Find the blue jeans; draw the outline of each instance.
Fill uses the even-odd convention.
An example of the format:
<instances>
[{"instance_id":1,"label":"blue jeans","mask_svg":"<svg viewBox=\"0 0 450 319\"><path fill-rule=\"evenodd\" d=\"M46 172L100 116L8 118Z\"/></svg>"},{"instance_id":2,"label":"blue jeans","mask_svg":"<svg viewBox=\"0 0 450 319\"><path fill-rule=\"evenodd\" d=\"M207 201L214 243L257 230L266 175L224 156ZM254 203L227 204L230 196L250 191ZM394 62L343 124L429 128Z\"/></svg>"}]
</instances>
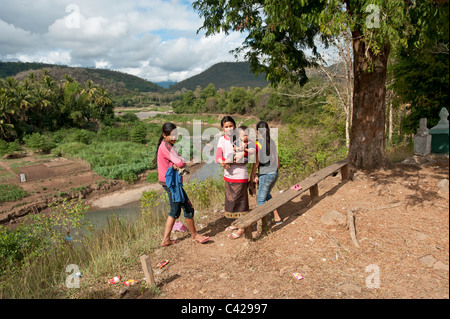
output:
<instances>
[{"instance_id":1,"label":"blue jeans","mask_svg":"<svg viewBox=\"0 0 450 319\"><path fill-rule=\"evenodd\" d=\"M163 186L164 189L167 193L169 198L170 206L170 211L169 216L175 219L178 219L181 213L181 209L183 208L184 214L185 219L192 219L194 215L194 208L188 197L186 193L183 188L183 192L185 199L184 203L177 202L173 202L172 199L171 191L170 190L167 186Z\"/></svg>"},{"instance_id":2,"label":"blue jeans","mask_svg":"<svg viewBox=\"0 0 450 319\"><path fill-rule=\"evenodd\" d=\"M258 184L257 197L257 204L258 206L263 204L267 201L268 201L273 197L270 193L274 186L278 178L278 174L276 171L275 173L271 173L262 175L259 176Z\"/></svg>"}]
</instances>

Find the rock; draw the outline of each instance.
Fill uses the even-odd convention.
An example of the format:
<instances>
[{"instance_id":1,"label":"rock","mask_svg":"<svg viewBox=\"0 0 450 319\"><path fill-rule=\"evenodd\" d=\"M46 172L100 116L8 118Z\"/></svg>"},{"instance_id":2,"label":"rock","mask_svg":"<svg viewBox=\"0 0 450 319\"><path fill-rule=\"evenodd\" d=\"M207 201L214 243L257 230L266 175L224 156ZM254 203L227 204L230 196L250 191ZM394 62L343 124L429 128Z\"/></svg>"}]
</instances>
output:
<instances>
[{"instance_id":1,"label":"rock","mask_svg":"<svg viewBox=\"0 0 450 319\"><path fill-rule=\"evenodd\" d=\"M227 273L223 273L218 276L222 279L229 279L230 278Z\"/></svg>"},{"instance_id":2,"label":"rock","mask_svg":"<svg viewBox=\"0 0 450 319\"><path fill-rule=\"evenodd\" d=\"M433 266L433 268L439 270L443 270L449 272L449 265L445 264L441 261L437 261Z\"/></svg>"},{"instance_id":3,"label":"rock","mask_svg":"<svg viewBox=\"0 0 450 319\"><path fill-rule=\"evenodd\" d=\"M442 179L438 184L437 182L437 187L444 193L449 193L449 180L447 179Z\"/></svg>"},{"instance_id":4,"label":"rock","mask_svg":"<svg viewBox=\"0 0 450 319\"><path fill-rule=\"evenodd\" d=\"M334 226L332 225L342 226L346 226L347 224L347 217L335 210L333 210L329 212L324 214L321 218L321 222L327 225Z\"/></svg>"},{"instance_id":5,"label":"rock","mask_svg":"<svg viewBox=\"0 0 450 319\"><path fill-rule=\"evenodd\" d=\"M427 267L431 268L436 263L436 259L432 256L430 255L428 255L419 259L420 262Z\"/></svg>"}]
</instances>

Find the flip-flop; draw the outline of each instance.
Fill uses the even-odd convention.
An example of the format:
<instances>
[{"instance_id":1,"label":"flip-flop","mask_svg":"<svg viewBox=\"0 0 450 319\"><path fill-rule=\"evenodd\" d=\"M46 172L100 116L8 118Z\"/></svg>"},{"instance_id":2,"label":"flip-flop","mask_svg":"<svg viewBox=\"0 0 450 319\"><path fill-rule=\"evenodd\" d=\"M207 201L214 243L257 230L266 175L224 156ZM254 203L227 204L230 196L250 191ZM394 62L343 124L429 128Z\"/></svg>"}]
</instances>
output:
<instances>
[{"instance_id":1,"label":"flip-flop","mask_svg":"<svg viewBox=\"0 0 450 319\"><path fill-rule=\"evenodd\" d=\"M227 235L228 238L232 240L234 240L240 238L241 236L234 233L229 233L231 234Z\"/></svg>"},{"instance_id":2,"label":"flip-flop","mask_svg":"<svg viewBox=\"0 0 450 319\"><path fill-rule=\"evenodd\" d=\"M162 245L162 247L167 247L172 245L175 244L179 243L179 240L169 240L171 241L167 244Z\"/></svg>"},{"instance_id":3,"label":"flip-flop","mask_svg":"<svg viewBox=\"0 0 450 319\"><path fill-rule=\"evenodd\" d=\"M210 237L206 237L202 240L198 240L194 239L193 240L198 243L203 244L209 241L210 239Z\"/></svg>"},{"instance_id":4,"label":"flip-flop","mask_svg":"<svg viewBox=\"0 0 450 319\"><path fill-rule=\"evenodd\" d=\"M275 221L276 220L273 221L275 225L279 225L283 224L283 220Z\"/></svg>"},{"instance_id":5,"label":"flip-flop","mask_svg":"<svg viewBox=\"0 0 450 319\"><path fill-rule=\"evenodd\" d=\"M224 230L229 231L233 231L239 229L239 228L231 225L229 226Z\"/></svg>"}]
</instances>

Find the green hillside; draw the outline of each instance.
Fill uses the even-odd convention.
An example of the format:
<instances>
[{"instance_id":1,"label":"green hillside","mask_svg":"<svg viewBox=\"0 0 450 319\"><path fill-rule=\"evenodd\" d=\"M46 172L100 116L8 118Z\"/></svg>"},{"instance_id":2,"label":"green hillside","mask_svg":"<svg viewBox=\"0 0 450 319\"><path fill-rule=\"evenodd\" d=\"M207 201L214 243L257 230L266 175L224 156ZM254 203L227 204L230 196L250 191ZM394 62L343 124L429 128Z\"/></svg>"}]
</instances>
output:
<instances>
[{"instance_id":1,"label":"green hillside","mask_svg":"<svg viewBox=\"0 0 450 319\"><path fill-rule=\"evenodd\" d=\"M121 72L103 69L72 67L38 63L8 62L0 62L0 78L4 78L13 76L20 80L25 78L30 71L43 69L44 68L48 71L50 75L58 81L64 80L66 74L70 76L79 83L84 83L89 79L97 84L105 87L113 93L119 93L128 90L134 91L136 89L141 92L158 92L164 90L163 88L151 82L135 76Z\"/></svg>"},{"instance_id":2,"label":"green hillside","mask_svg":"<svg viewBox=\"0 0 450 319\"><path fill-rule=\"evenodd\" d=\"M256 79L254 74L250 72L250 63L246 62L222 62L224 63L219 63L211 67L205 71L197 75L182 81L170 87L169 90L172 91L185 89L190 90L194 90L198 86L205 88L208 84L213 83L217 89L223 89L227 90L231 87L242 87L246 88L249 87L253 88L257 87L264 88L269 84L265 79L264 75L259 75Z\"/></svg>"}]
</instances>

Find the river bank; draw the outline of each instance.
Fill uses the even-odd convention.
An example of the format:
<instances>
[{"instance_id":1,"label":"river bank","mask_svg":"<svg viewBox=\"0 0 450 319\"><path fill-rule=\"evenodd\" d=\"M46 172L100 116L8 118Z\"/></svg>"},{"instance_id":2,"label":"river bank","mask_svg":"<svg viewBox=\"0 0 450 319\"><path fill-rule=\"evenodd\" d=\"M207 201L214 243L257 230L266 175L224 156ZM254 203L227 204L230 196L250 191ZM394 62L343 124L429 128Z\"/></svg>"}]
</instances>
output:
<instances>
[{"instance_id":1,"label":"river bank","mask_svg":"<svg viewBox=\"0 0 450 319\"><path fill-rule=\"evenodd\" d=\"M0 224L14 229L21 223L28 214L46 213L51 205L60 202L65 199L83 199L90 208L88 212L104 209L119 207L138 201L144 191L154 190L158 192L163 192L162 186L158 183L150 183L145 180L148 172L139 176L139 180L131 184L123 181L103 178L91 170L87 164L81 161L70 160L62 157L40 159L30 156L26 156L19 159L0 161L1 167L10 172L10 177L7 182L19 185L30 195L14 202L8 202L0 204ZM204 163L189 165L192 176L203 167ZM33 172L26 175L27 181L20 183L20 174L25 172ZM25 166L18 172L14 172L10 167L16 167L20 163Z\"/></svg>"}]
</instances>

